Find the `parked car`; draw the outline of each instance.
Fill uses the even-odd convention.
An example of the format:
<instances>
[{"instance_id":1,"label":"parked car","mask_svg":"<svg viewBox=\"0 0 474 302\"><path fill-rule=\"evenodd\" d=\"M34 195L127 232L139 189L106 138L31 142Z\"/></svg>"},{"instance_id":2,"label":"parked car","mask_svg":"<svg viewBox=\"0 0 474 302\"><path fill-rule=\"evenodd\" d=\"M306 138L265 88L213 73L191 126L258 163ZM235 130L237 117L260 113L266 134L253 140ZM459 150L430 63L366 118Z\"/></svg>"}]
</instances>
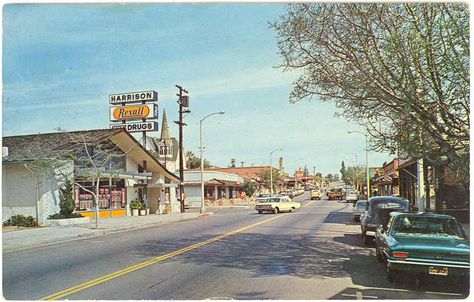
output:
<instances>
[{"instance_id":1,"label":"parked car","mask_svg":"<svg viewBox=\"0 0 474 302\"><path fill-rule=\"evenodd\" d=\"M321 198L321 194L320 190L315 189L310 191L310 196L311 200L316 199L320 200Z\"/></svg>"},{"instance_id":2,"label":"parked car","mask_svg":"<svg viewBox=\"0 0 474 302\"><path fill-rule=\"evenodd\" d=\"M358 221L360 221L360 217L364 212L365 214L366 208L367 200L358 200L353 206L353 220L357 222Z\"/></svg>"},{"instance_id":3,"label":"parked car","mask_svg":"<svg viewBox=\"0 0 474 302\"><path fill-rule=\"evenodd\" d=\"M378 228L376 234L376 248L377 260L386 262L387 277L392 283L400 272L411 272L442 276L469 276L470 262L470 252L469 241L460 224L454 217L448 215L429 213L391 213L387 224Z\"/></svg>"},{"instance_id":4,"label":"parked car","mask_svg":"<svg viewBox=\"0 0 474 302\"><path fill-rule=\"evenodd\" d=\"M255 205L255 209L260 214L264 212L272 212L276 214L280 212L292 212L296 209L300 208L301 204L297 202L293 202L289 197L285 196L279 197L272 197L268 198L265 202L259 203Z\"/></svg>"},{"instance_id":5,"label":"parked car","mask_svg":"<svg viewBox=\"0 0 474 302\"><path fill-rule=\"evenodd\" d=\"M346 192L346 202L356 202L358 199L358 193L354 190L350 190Z\"/></svg>"},{"instance_id":6,"label":"parked car","mask_svg":"<svg viewBox=\"0 0 474 302\"><path fill-rule=\"evenodd\" d=\"M376 227L375 216L375 212L377 207L383 207L379 205L385 205L385 207L401 207L400 211L407 212L409 211L409 200L394 196L377 196L375 197L371 197L366 204L366 209L365 213L361 215L360 219L361 225L361 230L364 241L364 243L368 245L375 237Z\"/></svg>"}]
</instances>

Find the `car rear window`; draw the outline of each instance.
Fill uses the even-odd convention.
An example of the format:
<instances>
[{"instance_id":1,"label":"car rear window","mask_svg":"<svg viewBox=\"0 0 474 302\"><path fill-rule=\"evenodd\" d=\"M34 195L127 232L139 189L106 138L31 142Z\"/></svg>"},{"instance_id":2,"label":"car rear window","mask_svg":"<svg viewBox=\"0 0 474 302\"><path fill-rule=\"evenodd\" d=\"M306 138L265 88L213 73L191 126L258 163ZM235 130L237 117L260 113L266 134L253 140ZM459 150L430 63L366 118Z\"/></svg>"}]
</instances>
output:
<instances>
[{"instance_id":1,"label":"car rear window","mask_svg":"<svg viewBox=\"0 0 474 302\"><path fill-rule=\"evenodd\" d=\"M455 220L451 218L440 217L402 217L397 218L394 222L393 227L393 233L418 234L425 234L438 235L442 236L451 235L455 236L462 237L462 232L458 224Z\"/></svg>"},{"instance_id":2,"label":"car rear window","mask_svg":"<svg viewBox=\"0 0 474 302\"><path fill-rule=\"evenodd\" d=\"M366 207L366 202L359 202L358 204L357 202L356 208L359 209L365 209Z\"/></svg>"}]
</instances>

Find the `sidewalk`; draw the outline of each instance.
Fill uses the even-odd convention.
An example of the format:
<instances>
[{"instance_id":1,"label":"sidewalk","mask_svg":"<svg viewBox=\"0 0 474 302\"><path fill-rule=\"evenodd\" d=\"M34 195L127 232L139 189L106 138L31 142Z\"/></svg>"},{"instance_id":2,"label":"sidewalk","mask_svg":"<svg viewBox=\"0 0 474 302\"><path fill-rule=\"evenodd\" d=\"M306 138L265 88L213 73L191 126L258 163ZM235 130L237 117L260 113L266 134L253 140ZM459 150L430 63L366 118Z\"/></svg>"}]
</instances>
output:
<instances>
[{"instance_id":1,"label":"sidewalk","mask_svg":"<svg viewBox=\"0 0 474 302\"><path fill-rule=\"evenodd\" d=\"M7 232L2 232L2 238L3 252L25 249L34 246L40 246L54 244L61 242L74 240L90 236L98 236L124 230L145 228L165 223L194 219L200 216L198 212L192 213L175 213L163 215L133 216L128 216L109 218L103 218L99 219L98 229L95 229L95 220L91 220L89 224L62 226L54 226L29 229Z\"/></svg>"}]
</instances>

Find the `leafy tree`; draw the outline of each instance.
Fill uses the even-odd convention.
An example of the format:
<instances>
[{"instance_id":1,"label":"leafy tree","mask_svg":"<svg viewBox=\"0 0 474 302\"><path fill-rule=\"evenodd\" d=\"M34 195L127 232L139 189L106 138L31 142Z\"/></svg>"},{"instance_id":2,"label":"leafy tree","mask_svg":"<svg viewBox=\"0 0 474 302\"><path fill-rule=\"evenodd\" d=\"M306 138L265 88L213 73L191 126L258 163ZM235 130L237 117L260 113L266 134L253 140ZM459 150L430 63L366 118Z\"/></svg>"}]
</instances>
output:
<instances>
[{"instance_id":1,"label":"leafy tree","mask_svg":"<svg viewBox=\"0 0 474 302\"><path fill-rule=\"evenodd\" d=\"M356 3L346 4L314 3L288 5L287 13L271 25L277 32L279 51L283 60L282 67L287 70L294 69L302 72L290 95L290 102L316 98L320 100L333 102L340 110L340 115L365 127L370 138L370 148L379 151L398 152L416 158L424 158L433 166L446 165L459 180L469 186L469 153L470 131L469 17L469 7L464 3Z\"/></svg>"},{"instance_id":2,"label":"leafy tree","mask_svg":"<svg viewBox=\"0 0 474 302\"><path fill-rule=\"evenodd\" d=\"M341 174L341 178L345 183L347 180L346 170L345 166L344 161L342 161L341 166L340 172Z\"/></svg>"},{"instance_id":3,"label":"leafy tree","mask_svg":"<svg viewBox=\"0 0 474 302\"><path fill-rule=\"evenodd\" d=\"M200 168L200 158L195 156L192 151L187 151L185 155L185 157L186 165L187 169L196 169ZM209 160L203 159L203 162L204 168L208 168L211 167Z\"/></svg>"},{"instance_id":4,"label":"leafy tree","mask_svg":"<svg viewBox=\"0 0 474 302\"><path fill-rule=\"evenodd\" d=\"M257 174L257 175L262 183L263 182L266 187L269 188L270 188L271 177L270 176L270 170L268 169L263 169L265 170L260 170ZM279 183L280 172L278 169L272 169L273 189L274 191L278 181Z\"/></svg>"},{"instance_id":5,"label":"leafy tree","mask_svg":"<svg viewBox=\"0 0 474 302\"><path fill-rule=\"evenodd\" d=\"M245 180L243 186L244 191L246 195L250 197L251 196L253 195L256 189L256 185L254 181L250 180Z\"/></svg>"},{"instance_id":6,"label":"leafy tree","mask_svg":"<svg viewBox=\"0 0 474 302\"><path fill-rule=\"evenodd\" d=\"M305 166L303 170L303 176L305 177L309 176L309 171L306 166Z\"/></svg>"}]
</instances>

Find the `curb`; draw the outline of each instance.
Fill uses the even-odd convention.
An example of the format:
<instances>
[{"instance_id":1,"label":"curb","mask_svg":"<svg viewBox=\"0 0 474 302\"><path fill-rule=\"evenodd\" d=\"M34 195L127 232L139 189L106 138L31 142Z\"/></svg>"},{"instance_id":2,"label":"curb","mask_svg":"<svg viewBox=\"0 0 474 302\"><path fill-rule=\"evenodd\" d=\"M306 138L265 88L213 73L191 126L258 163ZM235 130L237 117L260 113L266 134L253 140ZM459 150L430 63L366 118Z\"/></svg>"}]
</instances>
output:
<instances>
[{"instance_id":1,"label":"curb","mask_svg":"<svg viewBox=\"0 0 474 302\"><path fill-rule=\"evenodd\" d=\"M20 251L28 250L34 248L41 247L45 247L53 245L66 243L83 239L93 238L102 236L107 235L113 233L117 234L133 230L140 230L153 227L159 225L167 224L175 222L185 221L189 220L196 219L202 216L202 215L191 216L193 217L182 217L178 220L174 220L157 222L147 223L140 225L129 225L114 227L115 228L103 229L99 228L95 233L94 230L96 229L90 228L91 232L82 234L73 235L55 240L45 241L30 245L18 247L8 248L3 247L3 254L7 254Z\"/></svg>"}]
</instances>

